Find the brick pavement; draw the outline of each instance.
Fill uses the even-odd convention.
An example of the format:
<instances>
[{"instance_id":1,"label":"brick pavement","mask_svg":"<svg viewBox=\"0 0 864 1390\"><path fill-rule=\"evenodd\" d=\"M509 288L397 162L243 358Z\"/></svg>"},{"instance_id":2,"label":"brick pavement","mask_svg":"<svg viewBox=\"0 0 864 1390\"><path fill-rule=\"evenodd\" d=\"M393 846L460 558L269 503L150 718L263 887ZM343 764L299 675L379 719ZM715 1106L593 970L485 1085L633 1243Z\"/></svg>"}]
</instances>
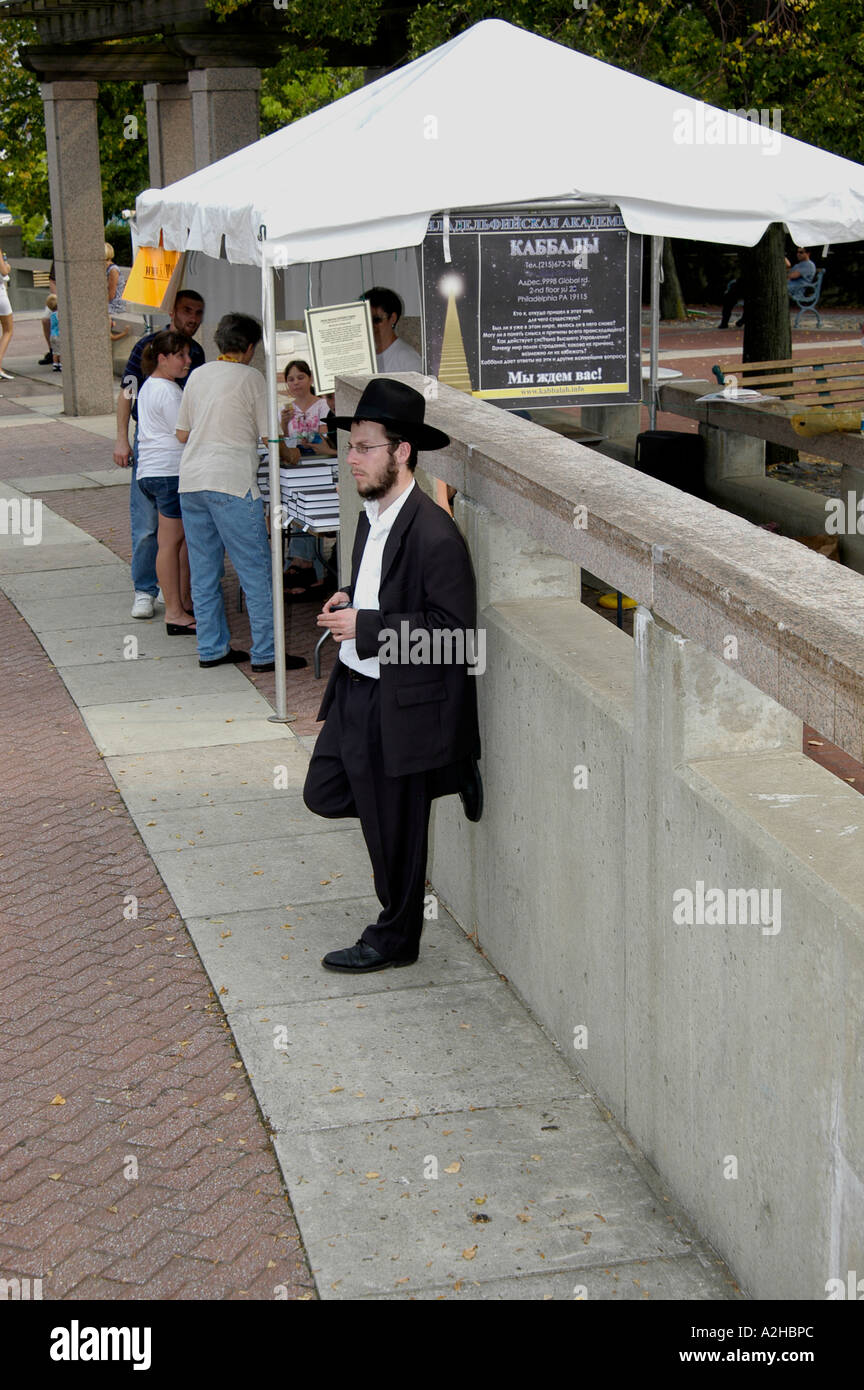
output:
<instances>
[{"instance_id":1,"label":"brick pavement","mask_svg":"<svg viewBox=\"0 0 864 1390\"><path fill-rule=\"evenodd\" d=\"M0 595L0 681L2 685L4 777L0 793L2 1053L0 1169L0 1277L42 1277L44 1299L273 1299L278 1285L293 1299L314 1297L314 1288L272 1146L224 1017L189 937L74 706L40 646L8 600ZM127 895L138 897L137 919L124 916L133 909Z\"/></svg>"}]
</instances>

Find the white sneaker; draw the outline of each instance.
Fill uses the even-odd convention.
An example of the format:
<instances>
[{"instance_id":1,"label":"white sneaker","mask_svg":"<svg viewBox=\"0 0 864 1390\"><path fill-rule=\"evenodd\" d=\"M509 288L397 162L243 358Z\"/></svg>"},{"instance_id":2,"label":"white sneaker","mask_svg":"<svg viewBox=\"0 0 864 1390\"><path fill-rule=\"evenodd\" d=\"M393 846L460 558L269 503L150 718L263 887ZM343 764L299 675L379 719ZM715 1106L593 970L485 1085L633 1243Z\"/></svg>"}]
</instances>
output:
<instances>
[{"instance_id":1,"label":"white sneaker","mask_svg":"<svg viewBox=\"0 0 864 1390\"><path fill-rule=\"evenodd\" d=\"M15 379L12 375L8 373L4 370L0 369L0 379L8 381L11 381Z\"/></svg>"},{"instance_id":2,"label":"white sneaker","mask_svg":"<svg viewBox=\"0 0 864 1390\"><path fill-rule=\"evenodd\" d=\"M132 617L138 619L148 619L154 617L154 598L150 595L144 592L135 591L133 606L131 612Z\"/></svg>"}]
</instances>

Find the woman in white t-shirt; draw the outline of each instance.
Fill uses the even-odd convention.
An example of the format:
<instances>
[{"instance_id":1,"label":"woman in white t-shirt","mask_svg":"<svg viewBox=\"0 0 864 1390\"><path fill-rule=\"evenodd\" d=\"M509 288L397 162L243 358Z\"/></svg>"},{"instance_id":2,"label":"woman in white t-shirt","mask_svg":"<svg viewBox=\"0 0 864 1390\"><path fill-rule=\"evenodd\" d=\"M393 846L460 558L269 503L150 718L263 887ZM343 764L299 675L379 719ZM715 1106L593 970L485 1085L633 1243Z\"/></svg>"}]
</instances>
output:
<instances>
[{"instance_id":1,"label":"woman in white t-shirt","mask_svg":"<svg viewBox=\"0 0 864 1390\"><path fill-rule=\"evenodd\" d=\"M191 362L191 342L187 336L174 330L166 330L156 334L144 348L141 359L146 378L137 396L138 424L138 453L137 480L131 485L140 487L157 508L158 518L156 572L165 604L167 635L196 635L194 617L184 605L183 595L190 592L189 568L178 489L180 463L184 447L176 437L177 421L183 396L177 381L188 374Z\"/></svg>"},{"instance_id":2,"label":"woman in white t-shirt","mask_svg":"<svg viewBox=\"0 0 864 1390\"><path fill-rule=\"evenodd\" d=\"M14 377L4 370L2 364L3 358L13 335L13 313L8 294L8 282L11 275L11 266L0 248L0 379L12 381Z\"/></svg>"}]
</instances>

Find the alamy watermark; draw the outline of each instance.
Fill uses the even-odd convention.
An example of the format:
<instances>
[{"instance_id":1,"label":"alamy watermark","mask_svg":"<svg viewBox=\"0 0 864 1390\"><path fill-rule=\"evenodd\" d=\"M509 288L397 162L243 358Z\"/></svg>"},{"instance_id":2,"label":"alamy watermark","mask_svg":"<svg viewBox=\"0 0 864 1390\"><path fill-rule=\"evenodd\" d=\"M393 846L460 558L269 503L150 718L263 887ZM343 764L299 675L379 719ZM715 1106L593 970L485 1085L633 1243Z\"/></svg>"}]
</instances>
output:
<instances>
[{"instance_id":1,"label":"alamy watermark","mask_svg":"<svg viewBox=\"0 0 864 1390\"><path fill-rule=\"evenodd\" d=\"M38 1301L42 1300L42 1277L32 1279L28 1277L23 1278L15 1277L9 1278L1 1277L0 1282L0 1300L25 1301L33 1300Z\"/></svg>"},{"instance_id":2,"label":"alamy watermark","mask_svg":"<svg viewBox=\"0 0 864 1390\"><path fill-rule=\"evenodd\" d=\"M778 155L780 150L781 108L742 108L725 111L701 104L691 108L678 108L673 111L673 142L680 145L699 145L760 146L763 155Z\"/></svg>"},{"instance_id":3,"label":"alamy watermark","mask_svg":"<svg viewBox=\"0 0 864 1390\"><path fill-rule=\"evenodd\" d=\"M781 890L764 888L706 889L704 881L697 880L694 891L687 888L680 888L673 892L673 922L677 925L759 925L763 935L776 935L781 929Z\"/></svg>"},{"instance_id":4,"label":"alamy watermark","mask_svg":"<svg viewBox=\"0 0 864 1390\"><path fill-rule=\"evenodd\" d=\"M438 629L412 628L408 619L400 621L399 632L392 628L384 628L378 633L379 647L378 659L381 664L427 666L466 665L468 674L475 677L484 674L486 667L486 629Z\"/></svg>"},{"instance_id":5,"label":"alamy watermark","mask_svg":"<svg viewBox=\"0 0 864 1390\"><path fill-rule=\"evenodd\" d=\"M0 534L22 536L24 546L40 544L42 537L42 498L0 498Z\"/></svg>"}]
</instances>

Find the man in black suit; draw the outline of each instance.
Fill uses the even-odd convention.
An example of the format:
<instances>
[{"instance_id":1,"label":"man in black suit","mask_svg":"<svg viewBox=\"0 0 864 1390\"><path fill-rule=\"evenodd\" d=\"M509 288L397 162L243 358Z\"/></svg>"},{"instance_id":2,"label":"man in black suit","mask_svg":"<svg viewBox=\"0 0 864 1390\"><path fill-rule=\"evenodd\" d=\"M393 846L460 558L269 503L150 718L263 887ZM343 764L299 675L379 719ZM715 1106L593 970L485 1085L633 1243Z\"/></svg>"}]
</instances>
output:
<instances>
[{"instance_id":1,"label":"man in black suit","mask_svg":"<svg viewBox=\"0 0 864 1390\"><path fill-rule=\"evenodd\" d=\"M414 479L417 452L447 447L450 438L424 423L425 399L406 384L378 377L365 388L354 417L335 417L335 427L350 430L349 464L366 511L359 517L353 553L351 585L330 598L316 621L339 643L339 655L318 714L324 721L305 782L304 799L310 810L328 818L359 817L370 856L382 912L354 946L328 953L321 962L326 968L346 972L368 972L415 962L422 928L430 803L435 796L459 791L468 819L477 820L482 812L476 686L468 670L475 658L476 587L467 546L453 519L418 487Z\"/></svg>"}]
</instances>

